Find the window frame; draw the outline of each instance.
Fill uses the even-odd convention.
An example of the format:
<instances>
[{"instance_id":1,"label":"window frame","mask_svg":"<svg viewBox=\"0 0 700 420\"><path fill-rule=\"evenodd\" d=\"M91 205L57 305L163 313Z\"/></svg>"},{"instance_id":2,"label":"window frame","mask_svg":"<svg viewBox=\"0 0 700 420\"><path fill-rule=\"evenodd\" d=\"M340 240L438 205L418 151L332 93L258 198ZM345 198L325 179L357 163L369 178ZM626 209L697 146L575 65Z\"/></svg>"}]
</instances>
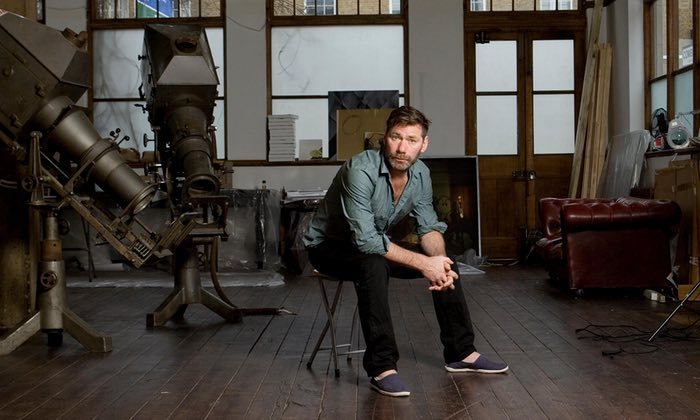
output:
<instances>
[{"instance_id":1,"label":"window frame","mask_svg":"<svg viewBox=\"0 0 700 420\"><path fill-rule=\"evenodd\" d=\"M653 18L654 6L658 0L654 0L644 3L644 37L645 87L645 120L647 128L651 126L652 109L652 85L657 82L666 80L666 96L667 100L665 108L670 119L675 117L678 112L675 108L676 100L676 79L681 75L688 72L692 72L693 86L692 100L693 104L693 111L700 109L700 93L698 89L700 85L700 58L698 53L700 22L700 0L691 0L692 16L692 44L693 54L692 63L681 67L679 61L678 30L679 32L678 0L666 0L666 8L665 12L666 18L665 26L666 46L666 69L665 74L654 76L653 65ZM700 115L696 114L692 118L694 127L700 127Z\"/></svg>"},{"instance_id":2,"label":"window frame","mask_svg":"<svg viewBox=\"0 0 700 420\"><path fill-rule=\"evenodd\" d=\"M98 0L88 0L86 4L87 10L88 61L89 87L87 93L87 107L91 120L94 113L94 103L99 102L146 102L138 98L126 97L96 98L93 87L94 81L94 31L111 30L143 29L148 24L161 24L165 23L178 24L191 24L198 25L204 28L219 28L223 31L224 61L226 61L226 27L225 22L226 18L226 0L218 0L220 16L137 18L115 18L111 19L97 18ZM219 94L215 101L222 101L224 120L227 120L226 87L227 86L225 71L220 82ZM228 156L228 143L226 139L226 134L217 130L218 134L223 135L223 154L225 160ZM217 150L217 154L221 155L222 151ZM111 0L116 3L123 0ZM200 14L202 9L200 0L200 6ZM218 156L213 158L219 160Z\"/></svg>"},{"instance_id":3,"label":"window frame","mask_svg":"<svg viewBox=\"0 0 700 420\"><path fill-rule=\"evenodd\" d=\"M498 0L464 0L464 10L465 14L480 13L478 14L495 13L501 14L518 13L540 13L544 12L551 13L562 13L581 12L584 8L593 7L589 4L594 0L577 0L577 4L576 8L560 8L561 3L568 2L570 5L573 0L531 0L530 8L522 10L522 6L517 6L521 8L516 8L515 0L511 0L511 6L510 10L502 9L498 8L494 10L494 2ZM549 3L553 3L554 9L543 9L542 5L545 1Z\"/></svg>"},{"instance_id":4,"label":"window frame","mask_svg":"<svg viewBox=\"0 0 700 420\"><path fill-rule=\"evenodd\" d=\"M409 71L408 66L409 60L408 29L408 0L401 0L400 7L401 13L397 14L381 13L372 15L359 13L354 15L274 15L274 0L266 0L266 11L268 23L266 27L266 42L267 46L266 57L267 87L267 114L271 115L273 100L279 99L327 99L329 95L272 95L272 29L279 27L337 26L398 25L403 26L403 67L404 71L403 80L403 92L400 96L405 104L409 104ZM344 161L327 158L310 161L297 161L273 162L267 161L267 154L264 160L256 161L256 165L269 166L282 165L286 166L293 165L315 165L342 164ZM269 139L265 140L269 149ZM371 0L381 4L380 0Z\"/></svg>"}]
</instances>

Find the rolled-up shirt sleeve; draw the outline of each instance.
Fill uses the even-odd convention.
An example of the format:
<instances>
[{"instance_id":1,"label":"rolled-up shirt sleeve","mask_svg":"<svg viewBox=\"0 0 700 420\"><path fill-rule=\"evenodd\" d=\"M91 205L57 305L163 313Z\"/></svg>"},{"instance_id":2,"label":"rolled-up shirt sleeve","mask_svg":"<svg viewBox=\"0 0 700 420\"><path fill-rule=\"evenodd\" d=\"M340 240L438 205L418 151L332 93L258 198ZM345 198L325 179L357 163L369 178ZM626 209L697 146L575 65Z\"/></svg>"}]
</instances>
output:
<instances>
[{"instance_id":1,"label":"rolled-up shirt sleeve","mask_svg":"<svg viewBox=\"0 0 700 420\"><path fill-rule=\"evenodd\" d=\"M418 195L417 200L411 214L415 218L417 226L417 235L422 236L432 231L436 231L443 233L446 231L447 227L446 223L439 221L433 206L433 194L432 185L429 177L421 177L421 193Z\"/></svg>"},{"instance_id":2,"label":"rolled-up shirt sleeve","mask_svg":"<svg viewBox=\"0 0 700 420\"><path fill-rule=\"evenodd\" d=\"M349 227L352 241L362 253L385 254L388 250L390 240L387 235L377 230L375 223L375 216L372 207L372 197L374 189L374 183L371 176L364 170L350 168L346 168L341 177L340 193L341 207Z\"/></svg>"}]
</instances>

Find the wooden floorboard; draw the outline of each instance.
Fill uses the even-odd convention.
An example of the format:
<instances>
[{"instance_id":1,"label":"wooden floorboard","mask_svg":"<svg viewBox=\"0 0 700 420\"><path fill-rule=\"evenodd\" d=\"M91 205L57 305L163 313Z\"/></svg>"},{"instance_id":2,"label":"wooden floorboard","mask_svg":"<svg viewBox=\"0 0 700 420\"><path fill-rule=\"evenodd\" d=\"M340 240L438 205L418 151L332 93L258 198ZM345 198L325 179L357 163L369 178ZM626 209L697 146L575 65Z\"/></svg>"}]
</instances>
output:
<instances>
[{"instance_id":1,"label":"wooden floorboard","mask_svg":"<svg viewBox=\"0 0 700 420\"><path fill-rule=\"evenodd\" d=\"M393 321L400 354L399 371L413 392L409 398L389 398L372 391L362 365L362 354L339 358L340 377L336 378L329 351L321 351L309 369L307 361L326 320L316 280L290 276L280 285L226 288L229 297L240 307L284 307L294 314L245 316L241 323L228 323L201 305L189 305L183 323L168 322L164 327L146 328L146 317L170 292L170 275L163 273L163 287L68 287L69 307L98 331L112 338L114 350L105 354L90 353L66 333L62 347L48 348L45 335L38 333L10 354L0 358L0 419L221 419L244 418L295 419L483 419L700 418L700 331L694 324L700 317L700 305L691 301L674 319L668 331L649 344L644 335L654 331L676 304L649 302L636 291L592 291L578 298L552 285L541 267L516 266L512 267L485 267L484 275L464 276L462 281L475 328L477 349L490 357L508 362L511 371L501 375L455 374L445 372L438 326L424 279L390 281ZM348 342L356 300L352 285L346 284L336 321L338 342ZM599 324L597 332L610 337L603 341L580 329ZM643 332L634 340L611 337L631 334L633 326ZM669 337L690 334L688 340ZM363 348L362 337L353 344ZM139 270L124 275L139 276Z\"/></svg>"}]
</instances>

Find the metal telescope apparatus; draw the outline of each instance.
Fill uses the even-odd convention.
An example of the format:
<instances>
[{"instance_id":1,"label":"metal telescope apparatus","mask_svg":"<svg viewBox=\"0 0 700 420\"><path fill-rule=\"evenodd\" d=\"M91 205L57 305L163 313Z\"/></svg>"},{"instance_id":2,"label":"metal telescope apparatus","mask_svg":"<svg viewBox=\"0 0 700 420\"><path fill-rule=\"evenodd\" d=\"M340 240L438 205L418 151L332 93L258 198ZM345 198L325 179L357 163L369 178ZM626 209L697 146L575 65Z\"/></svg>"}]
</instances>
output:
<instances>
[{"instance_id":1,"label":"metal telescope apparatus","mask_svg":"<svg viewBox=\"0 0 700 420\"><path fill-rule=\"evenodd\" d=\"M219 195L220 181L215 172L211 157L216 155L213 111L219 82L206 34L202 27L190 25L151 24L145 27L143 50L140 56L142 83L139 91L146 104L143 109L147 114L154 134L156 166L160 167L174 217L191 212L207 216L199 219L187 237L175 249L174 272L174 289L155 311L147 315L147 326L152 327L162 325L172 318L182 319L188 304L202 304L230 322L239 322L242 316L241 310L230 303L217 286L221 299L201 287L198 252L200 246L216 247L219 239L227 239L226 220L229 197ZM215 270L212 270L212 280L216 281ZM144 147L149 140L144 134Z\"/></svg>"},{"instance_id":2,"label":"metal telescope apparatus","mask_svg":"<svg viewBox=\"0 0 700 420\"><path fill-rule=\"evenodd\" d=\"M111 350L111 337L101 335L69 309L66 300L66 282L58 215L60 210L70 207L133 266L140 267L148 260L172 255L178 244L187 238L203 217L184 207L161 232L154 232L137 218L137 214L149 205L158 185L139 176L123 159L115 142L100 136L83 110L75 104L88 88L88 56L83 47L84 40L69 29L61 32L0 9L0 239L0 321L7 330L0 339L0 354L8 354L40 330L47 333L49 345L61 345L64 329L90 351L106 352ZM91 192L82 192L81 186L92 181L107 195L120 203L122 211L116 213L98 206ZM191 143L184 137L175 151L186 156L180 159L185 171L199 167L196 153L185 153ZM191 193L216 187L207 175L192 177L187 188Z\"/></svg>"}]
</instances>

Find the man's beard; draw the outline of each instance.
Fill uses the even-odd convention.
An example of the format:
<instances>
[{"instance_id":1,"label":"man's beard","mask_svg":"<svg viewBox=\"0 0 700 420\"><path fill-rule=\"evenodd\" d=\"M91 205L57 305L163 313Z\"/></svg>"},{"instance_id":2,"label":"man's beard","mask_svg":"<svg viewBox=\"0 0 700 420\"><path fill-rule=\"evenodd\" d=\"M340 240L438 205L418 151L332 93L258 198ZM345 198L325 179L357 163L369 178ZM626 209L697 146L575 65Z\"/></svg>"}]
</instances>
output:
<instances>
[{"instance_id":1,"label":"man's beard","mask_svg":"<svg viewBox=\"0 0 700 420\"><path fill-rule=\"evenodd\" d=\"M397 154L385 153L385 157L390 167L395 170L400 171L406 171L417 161L418 157L417 155L414 159L409 159L407 155Z\"/></svg>"}]
</instances>

